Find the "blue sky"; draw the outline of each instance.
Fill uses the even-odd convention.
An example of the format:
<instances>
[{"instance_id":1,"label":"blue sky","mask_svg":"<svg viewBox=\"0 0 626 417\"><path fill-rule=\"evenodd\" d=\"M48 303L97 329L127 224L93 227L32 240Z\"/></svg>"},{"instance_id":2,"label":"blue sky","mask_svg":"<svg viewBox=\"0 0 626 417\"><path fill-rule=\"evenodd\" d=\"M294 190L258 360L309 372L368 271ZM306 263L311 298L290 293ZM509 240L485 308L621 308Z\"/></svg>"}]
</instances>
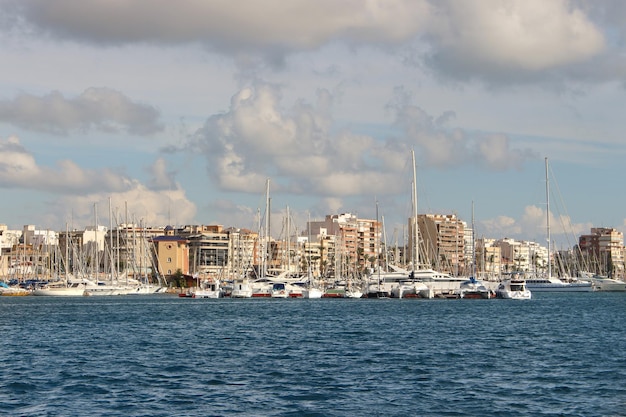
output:
<instances>
[{"instance_id":1,"label":"blue sky","mask_svg":"<svg viewBox=\"0 0 626 417\"><path fill-rule=\"evenodd\" d=\"M270 178L273 234L277 236L287 206L301 229L307 220L347 211L373 219L377 201L388 237L401 234L410 213L411 149L416 150L419 213L454 213L470 224L473 201L477 236L545 240L545 198L544 157L550 161L552 236L562 246L594 227L626 228L625 199L621 183L626 144L624 138L626 5L620 1L446 1L408 0L366 1L304 0L251 2L136 0L130 1L0 0L0 48L3 75L0 79L0 222L19 229L26 223L57 230L94 224L95 206L100 224L109 225L109 201L116 221L126 218L151 225L212 224L256 228L258 209L264 210L265 179Z\"/></svg>"}]
</instances>

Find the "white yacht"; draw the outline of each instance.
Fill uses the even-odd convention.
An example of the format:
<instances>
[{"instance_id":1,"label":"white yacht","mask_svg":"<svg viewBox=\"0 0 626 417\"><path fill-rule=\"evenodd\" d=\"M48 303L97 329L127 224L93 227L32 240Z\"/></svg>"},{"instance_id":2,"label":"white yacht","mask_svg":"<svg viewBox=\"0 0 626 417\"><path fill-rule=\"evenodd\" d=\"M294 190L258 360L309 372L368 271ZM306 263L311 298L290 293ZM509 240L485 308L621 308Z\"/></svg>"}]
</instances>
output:
<instances>
[{"instance_id":1,"label":"white yacht","mask_svg":"<svg viewBox=\"0 0 626 417\"><path fill-rule=\"evenodd\" d=\"M495 298L495 292L491 290L481 281L477 280L473 277L469 277L471 278L465 281L460 284L460 288L458 293L460 298L475 299L484 299Z\"/></svg>"},{"instance_id":2,"label":"white yacht","mask_svg":"<svg viewBox=\"0 0 626 417\"><path fill-rule=\"evenodd\" d=\"M526 278L525 280L527 289L533 292L591 292L593 289L593 284L589 281L577 281L569 282L563 281L555 277L548 276L546 277L540 277Z\"/></svg>"},{"instance_id":3,"label":"white yacht","mask_svg":"<svg viewBox=\"0 0 626 417\"><path fill-rule=\"evenodd\" d=\"M244 278L242 279L235 279L233 283L233 287L231 293L231 298L252 298L253 291L248 278Z\"/></svg>"},{"instance_id":4,"label":"white yacht","mask_svg":"<svg viewBox=\"0 0 626 417\"><path fill-rule=\"evenodd\" d=\"M526 283L524 279L518 278L512 278L501 282L496 290L496 297L506 299L511 299L528 300L532 298L532 294L530 290L526 287Z\"/></svg>"},{"instance_id":5,"label":"white yacht","mask_svg":"<svg viewBox=\"0 0 626 417\"><path fill-rule=\"evenodd\" d=\"M70 297L90 295L86 290L86 284L79 281L70 281L66 283L65 281L59 281L57 282L53 282L43 286L34 288L31 295L36 296L53 296Z\"/></svg>"},{"instance_id":6,"label":"white yacht","mask_svg":"<svg viewBox=\"0 0 626 417\"><path fill-rule=\"evenodd\" d=\"M594 275L588 278L592 282L595 291L612 292L626 292L626 282L618 279L610 278L604 276Z\"/></svg>"},{"instance_id":7,"label":"white yacht","mask_svg":"<svg viewBox=\"0 0 626 417\"><path fill-rule=\"evenodd\" d=\"M271 293L270 293L272 298L288 298L289 296L289 292L286 287L286 283L274 283L271 289Z\"/></svg>"},{"instance_id":8,"label":"white yacht","mask_svg":"<svg viewBox=\"0 0 626 417\"><path fill-rule=\"evenodd\" d=\"M223 294L222 290L220 286L220 280L211 280L203 282L200 288L196 290L193 294L193 298L209 298L214 299L221 298Z\"/></svg>"}]
</instances>

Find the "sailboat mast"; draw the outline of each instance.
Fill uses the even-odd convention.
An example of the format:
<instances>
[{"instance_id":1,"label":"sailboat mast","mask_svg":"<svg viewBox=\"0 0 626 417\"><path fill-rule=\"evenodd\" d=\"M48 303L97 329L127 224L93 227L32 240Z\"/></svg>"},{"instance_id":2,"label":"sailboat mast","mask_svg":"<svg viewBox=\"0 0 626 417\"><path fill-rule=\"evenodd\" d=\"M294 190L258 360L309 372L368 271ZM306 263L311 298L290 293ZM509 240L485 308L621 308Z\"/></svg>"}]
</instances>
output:
<instances>
[{"instance_id":1,"label":"sailboat mast","mask_svg":"<svg viewBox=\"0 0 626 417\"><path fill-rule=\"evenodd\" d=\"M551 244L550 221L550 213L549 196L549 192L548 159L546 156L545 161L545 168L546 190L546 222L548 245L548 279L552 278L551 277Z\"/></svg>"},{"instance_id":2,"label":"sailboat mast","mask_svg":"<svg viewBox=\"0 0 626 417\"><path fill-rule=\"evenodd\" d=\"M270 240L269 236L270 230L270 221L269 217L270 205L270 199L269 195L270 185L270 180L269 177L266 181L266 198L264 236L264 242L265 244L263 256L264 260L263 277L267 276L267 272L269 260L269 244Z\"/></svg>"},{"instance_id":3,"label":"sailboat mast","mask_svg":"<svg viewBox=\"0 0 626 417\"><path fill-rule=\"evenodd\" d=\"M472 277L476 278L476 253L475 234L474 213L474 201L472 201L472 237L471 236L472 242Z\"/></svg>"},{"instance_id":4,"label":"sailboat mast","mask_svg":"<svg viewBox=\"0 0 626 417\"><path fill-rule=\"evenodd\" d=\"M287 204L286 209L286 222L287 250L287 270L290 275L291 273L291 265L290 246L290 239L291 241L290 232L290 228L289 207Z\"/></svg>"},{"instance_id":5,"label":"sailboat mast","mask_svg":"<svg viewBox=\"0 0 626 417\"><path fill-rule=\"evenodd\" d=\"M411 252L413 264L413 270L419 269L419 229L418 225L417 202L417 195L416 174L416 170L415 153L413 149L411 151L412 158L413 172L413 186L412 195L413 199L412 203L414 223L413 228L413 233L412 252Z\"/></svg>"},{"instance_id":6,"label":"sailboat mast","mask_svg":"<svg viewBox=\"0 0 626 417\"><path fill-rule=\"evenodd\" d=\"M94 255L95 261L95 274L96 284L99 280L98 281L99 272L99 252L98 229L98 224L97 207L97 203L94 203L94 208L95 230L95 251Z\"/></svg>"}]
</instances>

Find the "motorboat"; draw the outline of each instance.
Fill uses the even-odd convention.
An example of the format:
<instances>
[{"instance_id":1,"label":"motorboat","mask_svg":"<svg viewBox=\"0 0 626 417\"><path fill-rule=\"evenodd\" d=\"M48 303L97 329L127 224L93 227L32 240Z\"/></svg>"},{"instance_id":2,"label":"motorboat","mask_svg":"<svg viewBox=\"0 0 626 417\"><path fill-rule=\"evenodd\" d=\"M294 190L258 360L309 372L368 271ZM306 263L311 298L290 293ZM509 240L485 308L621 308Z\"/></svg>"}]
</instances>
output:
<instances>
[{"instance_id":1,"label":"motorboat","mask_svg":"<svg viewBox=\"0 0 626 417\"><path fill-rule=\"evenodd\" d=\"M253 294L253 291L248 278L241 279L236 279L233 283L233 287L231 293L231 298L251 298Z\"/></svg>"},{"instance_id":2,"label":"motorboat","mask_svg":"<svg viewBox=\"0 0 626 417\"><path fill-rule=\"evenodd\" d=\"M504 299L515 299L522 300L531 299L532 295L531 291L526 287L526 283L524 279L508 279L500 283L496 290L496 297Z\"/></svg>"},{"instance_id":3,"label":"motorboat","mask_svg":"<svg viewBox=\"0 0 626 417\"><path fill-rule=\"evenodd\" d=\"M595 291L612 292L622 292L626 291L626 282L621 280L597 275L593 275L588 279L592 282Z\"/></svg>"},{"instance_id":4,"label":"motorboat","mask_svg":"<svg viewBox=\"0 0 626 417\"><path fill-rule=\"evenodd\" d=\"M464 281L460 284L459 293L459 298L476 299L486 299L495 298L495 292L491 290L481 281L477 280L473 277L470 277L468 280Z\"/></svg>"},{"instance_id":5,"label":"motorboat","mask_svg":"<svg viewBox=\"0 0 626 417\"><path fill-rule=\"evenodd\" d=\"M209 298L214 299L221 298L223 294L222 290L220 287L220 280L211 280L203 282L201 288L197 289L193 294L193 298Z\"/></svg>"},{"instance_id":6,"label":"motorboat","mask_svg":"<svg viewBox=\"0 0 626 417\"><path fill-rule=\"evenodd\" d=\"M31 291L25 289L18 286L10 286L3 282L0 282L0 296L26 296L31 294Z\"/></svg>"},{"instance_id":7,"label":"motorboat","mask_svg":"<svg viewBox=\"0 0 626 417\"><path fill-rule=\"evenodd\" d=\"M287 298L289 297L289 293L286 287L286 283L279 283L277 282L272 284L272 286L270 296L273 298Z\"/></svg>"},{"instance_id":8,"label":"motorboat","mask_svg":"<svg viewBox=\"0 0 626 417\"><path fill-rule=\"evenodd\" d=\"M593 291L593 285L591 281L575 280L577 281L567 282L555 277L548 276L546 277L534 277L525 279L526 287L533 292L589 292Z\"/></svg>"}]
</instances>

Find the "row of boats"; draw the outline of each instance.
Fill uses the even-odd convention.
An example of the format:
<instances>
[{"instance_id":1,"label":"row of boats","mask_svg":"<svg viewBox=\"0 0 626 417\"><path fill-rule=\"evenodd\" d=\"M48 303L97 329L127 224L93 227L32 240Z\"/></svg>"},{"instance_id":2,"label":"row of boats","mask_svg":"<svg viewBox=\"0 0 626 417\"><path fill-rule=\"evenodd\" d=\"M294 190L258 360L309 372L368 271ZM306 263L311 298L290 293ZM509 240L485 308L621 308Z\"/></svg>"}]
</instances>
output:
<instances>
[{"instance_id":1,"label":"row of boats","mask_svg":"<svg viewBox=\"0 0 626 417\"><path fill-rule=\"evenodd\" d=\"M60 280L49 281L43 280L31 280L10 285L0 281L0 296L42 296L65 297L90 296L144 295L161 293L165 292L166 288L162 286L148 283L143 283L135 280L117 281L95 281L85 278L80 279Z\"/></svg>"},{"instance_id":2,"label":"row of boats","mask_svg":"<svg viewBox=\"0 0 626 417\"><path fill-rule=\"evenodd\" d=\"M510 274L500 280L482 280L471 277L456 277L430 269L422 269L409 271L397 267L390 271L373 273L361 280L337 282L327 286L309 275L293 277L287 273L255 280L246 277L229 281L222 281L215 279L198 280L198 287L179 293L179 297L200 298L374 298L484 298L530 299L533 292L571 292L616 291L626 292L626 282L605 277L589 276L584 279L564 280L553 277L528 277L523 274ZM0 282L0 295L69 296L101 296L155 294L167 292L167 288L160 285L131 280L107 282L96 281L84 278L54 281L36 281L11 285Z\"/></svg>"},{"instance_id":3,"label":"row of boats","mask_svg":"<svg viewBox=\"0 0 626 417\"><path fill-rule=\"evenodd\" d=\"M494 298L517 299L530 299L533 292L561 292L626 291L626 282L618 280L600 277L564 281L554 277L526 277L522 274L510 274L505 279L497 281L484 281L471 277L455 277L429 269L410 271L397 268L392 272L373 274L360 283L342 282L328 286L320 284L310 277L290 278L287 274L255 280L243 279L221 283L216 280L204 280L198 288L179 293L179 297L200 298L219 298L223 297L240 298L397 298L460 298L485 299Z\"/></svg>"}]
</instances>

